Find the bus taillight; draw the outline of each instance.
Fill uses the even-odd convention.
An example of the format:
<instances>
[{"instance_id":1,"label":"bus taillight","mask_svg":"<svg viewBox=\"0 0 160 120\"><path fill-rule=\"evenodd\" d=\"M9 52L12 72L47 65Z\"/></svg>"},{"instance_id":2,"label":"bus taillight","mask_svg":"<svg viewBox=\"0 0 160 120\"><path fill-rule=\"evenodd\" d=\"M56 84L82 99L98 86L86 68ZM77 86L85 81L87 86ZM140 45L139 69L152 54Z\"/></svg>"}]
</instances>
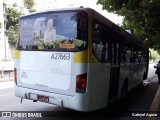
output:
<instances>
[{"instance_id":1,"label":"bus taillight","mask_svg":"<svg viewBox=\"0 0 160 120\"><path fill-rule=\"evenodd\" d=\"M84 74L78 75L77 74L76 81L76 92L79 93L85 93L86 92L87 80L87 73Z\"/></svg>"},{"instance_id":2,"label":"bus taillight","mask_svg":"<svg viewBox=\"0 0 160 120\"><path fill-rule=\"evenodd\" d=\"M14 68L14 78L16 84L17 82L17 70L18 69Z\"/></svg>"}]
</instances>

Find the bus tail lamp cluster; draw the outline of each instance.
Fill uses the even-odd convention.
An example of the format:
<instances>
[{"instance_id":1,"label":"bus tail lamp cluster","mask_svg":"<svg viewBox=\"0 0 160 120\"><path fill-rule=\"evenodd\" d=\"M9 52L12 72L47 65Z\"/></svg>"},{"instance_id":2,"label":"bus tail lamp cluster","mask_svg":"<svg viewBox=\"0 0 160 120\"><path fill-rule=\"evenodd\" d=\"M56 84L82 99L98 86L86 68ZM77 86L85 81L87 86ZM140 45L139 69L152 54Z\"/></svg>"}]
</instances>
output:
<instances>
[{"instance_id":1,"label":"bus tail lamp cluster","mask_svg":"<svg viewBox=\"0 0 160 120\"><path fill-rule=\"evenodd\" d=\"M14 78L16 84L17 82L17 70L18 69L14 68Z\"/></svg>"},{"instance_id":2,"label":"bus tail lamp cluster","mask_svg":"<svg viewBox=\"0 0 160 120\"><path fill-rule=\"evenodd\" d=\"M86 92L87 82L87 73L84 74L78 75L77 74L76 81L76 92L79 93L85 93Z\"/></svg>"}]
</instances>

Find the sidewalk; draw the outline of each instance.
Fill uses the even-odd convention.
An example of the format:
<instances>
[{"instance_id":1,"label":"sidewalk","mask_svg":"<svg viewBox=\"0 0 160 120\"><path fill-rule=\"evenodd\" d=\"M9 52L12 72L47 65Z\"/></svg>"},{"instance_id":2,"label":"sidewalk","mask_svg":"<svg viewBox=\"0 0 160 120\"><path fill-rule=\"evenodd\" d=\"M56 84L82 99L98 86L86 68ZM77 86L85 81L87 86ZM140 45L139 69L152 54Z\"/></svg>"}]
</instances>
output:
<instances>
[{"instance_id":1,"label":"sidewalk","mask_svg":"<svg viewBox=\"0 0 160 120\"><path fill-rule=\"evenodd\" d=\"M158 114L158 116L160 116L160 83L158 83L158 79L157 75L155 75L151 78L149 78L143 82L146 83L150 83L151 81L156 83L159 84L159 86L157 92L155 93L155 97L154 97L151 105L150 108L149 112L154 112L152 113L157 112ZM160 117L155 118L157 117L155 117L151 117L153 118L144 119L147 120L160 120Z\"/></svg>"}]
</instances>

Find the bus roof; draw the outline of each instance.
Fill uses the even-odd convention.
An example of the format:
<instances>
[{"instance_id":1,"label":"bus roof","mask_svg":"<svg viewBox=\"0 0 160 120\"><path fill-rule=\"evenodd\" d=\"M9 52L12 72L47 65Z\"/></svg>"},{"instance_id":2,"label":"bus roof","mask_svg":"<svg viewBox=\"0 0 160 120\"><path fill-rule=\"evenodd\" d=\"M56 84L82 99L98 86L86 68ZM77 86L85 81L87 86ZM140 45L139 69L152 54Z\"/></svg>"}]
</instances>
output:
<instances>
[{"instance_id":1,"label":"bus roof","mask_svg":"<svg viewBox=\"0 0 160 120\"><path fill-rule=\"evenodd\" d=\"M24 17L40 14L43 13L53 12L66 11L77 11L75 10L79 11L77 10L83 10L87 11L90 10L88 9L93 10L93 9L87 7L83 8L85 7L78 7L80 8L76 7L77 8L63 8L51 9L37 12L30 13L26 15L23 15L19 18Z\"/></svg>"},{"instance_id":2,"label":"bus roof","mask_svg":"<svg viewBox=\"0 0 160 120\"><path fill-rule=\"evenodd\" d=\"M126 37L126 38L131 40L136 43L141 44L143 47L144 45L141 39L134 35L129 33L125 30L117 25L111 21L106 17L102 15L95 10L93 8L94 14L98 19L98 20L112 28L112 29L124 37Z\"/></svg>"}]
</instances>

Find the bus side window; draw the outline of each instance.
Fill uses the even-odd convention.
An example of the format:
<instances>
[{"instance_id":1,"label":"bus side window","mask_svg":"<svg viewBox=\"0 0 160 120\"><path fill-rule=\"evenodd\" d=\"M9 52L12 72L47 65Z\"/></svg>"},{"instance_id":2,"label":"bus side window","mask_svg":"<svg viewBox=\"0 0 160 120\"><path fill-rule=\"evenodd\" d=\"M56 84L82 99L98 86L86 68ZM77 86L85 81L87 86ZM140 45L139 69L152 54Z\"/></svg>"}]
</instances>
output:
<instances>
[{"instance_id":1,"label":"bus side window","mask_svg":"<svg viewBox=\"0 0 160 120\"><path fill-rule=\"evenodd\" d=\"M137 46L137 61L135 62L144 62L144 60L142 48L141 46Z\"/></svg>"},{"instance_id":2,"label":"bus side window","mask_svg":"<svg viewBox=\"0 0 160 120\"><path fill-rule=\"evenodd\" d=\"M124 62L131 62L131 49L127 47L125 47L124 50Z\"/></svg>"},{"instance_id":3,"label":"bus side window","mask_svg":"<svg viewBox=\"0 0 160 120\"><path fill-rule=\"evenodd\" d=\"M92 49L93 53L98 60L103 63L106 62L107 62L108 58L108 42L104 40L107 38L104 37L105 31L103 27L99 24L98 23L94 23L93 25L93 29L91 30L93 30L92 34L93 32Z\"/></svg>"},{"instance_id":4,"label":"bus side window","mask_svg":"<svg viewBox=\"0 0 160 120\"><path fill-rule=\"evenodd\" d=\"M138 62L143 62L143 58L142 53L140 50L138 53Z\"/></svg>"},{"instance_id":5,"label":"bus side window","mask_svg":"<svg viewBox=\"0 0 160 120\"><path fill-rule=\"evenodd\" d=\"M101 60L102 62L106 62L108 59L108 43L104 43L103 46L102 50L101 51Z\"/></svg>"},{"instance_id":6,"label":"bus side window","mask_svg":"<svg viewBox=\"0 0 160 120\"><path fill-rule=\"evenodd\" d=\"M138 54L137 49L133 48L135 49L132 48L132 51L131 62L138 62Z\"/></svg>"},{"instance_id":7,"label":"bus side window","mask_svg":"<svg viewBox=\"0 0 160 120\"><path fill-rule=\"evenodd\" d=\"M145 51L143 51L142 54L143 62L147 62L147 55Z\"/></svg>"},{"instance_id":8,"label":"bus side window","mask_svg":"<svg viewBox=\"0 0 160 120\"><path fill-rule=\"evenodd\" d=\"M106 43L105 50L106 51L105 56L105 61L108 61L108 43Z\"/></svg>"}]
</instances>

